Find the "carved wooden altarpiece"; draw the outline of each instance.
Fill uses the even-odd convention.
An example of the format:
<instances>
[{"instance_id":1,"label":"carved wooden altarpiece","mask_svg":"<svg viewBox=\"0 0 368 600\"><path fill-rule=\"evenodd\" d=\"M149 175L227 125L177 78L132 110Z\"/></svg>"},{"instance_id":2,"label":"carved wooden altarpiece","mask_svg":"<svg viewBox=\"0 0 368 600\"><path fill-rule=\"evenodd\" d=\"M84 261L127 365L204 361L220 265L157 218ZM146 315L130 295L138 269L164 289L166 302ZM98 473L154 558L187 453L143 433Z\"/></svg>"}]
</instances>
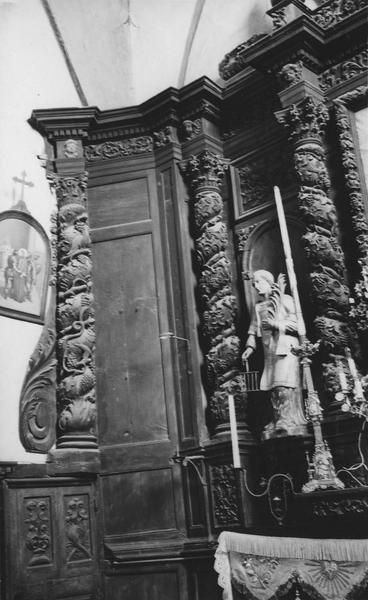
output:
<instances>
[{"instance_id":1,"label":"carved wooden altarpiece","mask_svg":"<svg viewBox=\"0 0 368 600\"><path fill-rule=\"evenodd\" d=\"M67 563L86 565L85 587L47 596L51 599L98 598L87 575L93 549L99 548L104 595L109 600L145 598L192 600L220 598L212 563L218 533L224 530L303 535L303 514L309 514L310 532L327 537L346 535L348 513L354 505L366 517L366 470L354 471L362 486L352 491L353 479L344 471L345 490L306 495L299 493L308 476L304 451L312 448L312 436L258 441L268 401L244 392L239 375L249 318L244 271L261 267L262 260L275 270L282 261L272 189L276 183L281 189L303 294L309 338L320 341L320 350L313 360L313 373L324 408L324 429L338 470L358 461L357 440L362 421L341 411L334 395L340 386L335 362L349 345L363 374L365 370L362 319L367 307L359 293L366 260L367 227L363 197L365 192L355 154L350 114L365 102L363 83L366 67L364 23L365 1L327 2L312 11L301 0L281 0L269 11L275 31L254 36L227 55L220 65L221 84L202 78L180 90L170 89L140 105L110 112L92 108L34 111L30 122L49 142L53 153L47 160L47 175L59 201L54 223L57 370L56 383L56 446L49 452L46 474L34 481L35 493L29 498L33 475L6 476L7 510L12 514L11 499L15 497L26 518L15 523L23 549L17 560L26 569L40 560L47 584L79 569ZM259 499L250 495L243 478L232 466L228 402L229 392L235 396L241 460L247 472L247 487L260 494L266 490L262 483L280 471L293 477L294 493L279 482ZM50 526L61 531L64 518L64 557L53 555ZM98 519L88 521L89 499L96 498L96 485L100 496ZM55 525L50 517L53 501L62 508ZM358 317L351 318L349 296L355 296ZM359 517L351 523L352 535L361 535ZM346 244L348 233L354 231L355 244ZM34 589L34 599L41 600L43 592ZM52 570L55 559L61 567L57 574ZM74 525L80 538L75 547ZM103 544L95 547L94 534ZM47 494L38 489L50 485Z\"/></svg>"}]
</instances>

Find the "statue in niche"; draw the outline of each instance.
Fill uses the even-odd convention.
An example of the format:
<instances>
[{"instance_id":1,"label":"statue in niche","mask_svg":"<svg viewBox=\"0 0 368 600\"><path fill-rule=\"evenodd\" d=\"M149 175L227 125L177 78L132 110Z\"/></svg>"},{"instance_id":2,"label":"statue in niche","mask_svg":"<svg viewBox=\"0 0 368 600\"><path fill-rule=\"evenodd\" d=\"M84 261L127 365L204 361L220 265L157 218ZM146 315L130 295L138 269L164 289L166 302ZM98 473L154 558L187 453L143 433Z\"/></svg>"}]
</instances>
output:
<instances>
[{"instance_id":1,"label":"statue in niche","mask_svg":"<svg viewBox=\"0 0 368 600\"><path fill-rule=\"evenodd\" d=\"M261 338L264 352L264 366L260 384L260 390L270 392L270 397L273 409L273 421L266 426L261 434L264 440L276 437L306 435L306 421L303 411L303 402L299 358L291 351L298 346L298 339L296 313L292 297L284 293L285 287L285 276L280 274L276 283L272 274L265 270L258 270L253 273L252 283L260 298L255 304L249 329L245 350L242 356L243 361L247 361L256 348L256 339Z\"/></svg>"}]
</instances>

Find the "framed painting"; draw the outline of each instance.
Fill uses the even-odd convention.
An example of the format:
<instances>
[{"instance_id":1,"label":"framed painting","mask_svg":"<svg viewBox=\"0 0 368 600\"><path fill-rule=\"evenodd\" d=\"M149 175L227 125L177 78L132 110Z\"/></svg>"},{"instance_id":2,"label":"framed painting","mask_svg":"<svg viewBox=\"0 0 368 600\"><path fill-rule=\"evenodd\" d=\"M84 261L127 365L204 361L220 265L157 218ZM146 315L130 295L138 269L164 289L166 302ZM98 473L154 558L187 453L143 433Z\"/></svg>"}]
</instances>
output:
<instances>
[{"instance_id":1,"label":"framed painting","mask_svg":"<svg viewBox=\"0 0 368 600\"><path fill-rule=\"evenodd\" d=\"M44 320L50 265L50 247L48 237L40 224L29 214L16 210L9 210L0 213L0 315L18 319L42 324Z\"/></svg>"}]
</instances>

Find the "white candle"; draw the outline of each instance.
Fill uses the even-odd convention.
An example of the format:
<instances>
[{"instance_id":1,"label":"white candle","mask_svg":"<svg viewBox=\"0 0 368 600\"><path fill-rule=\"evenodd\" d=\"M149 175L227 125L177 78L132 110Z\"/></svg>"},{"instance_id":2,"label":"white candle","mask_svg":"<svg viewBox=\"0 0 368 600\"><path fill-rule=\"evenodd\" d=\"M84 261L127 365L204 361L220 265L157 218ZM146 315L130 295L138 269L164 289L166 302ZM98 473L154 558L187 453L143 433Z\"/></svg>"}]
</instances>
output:
<instances>
[{"instance_id":1,"label":"white candle","mask_svg":"<svg viewBox=\"0 0 368 600\"><path fill-rule=\"evenodd\" d=\"M354 380L354 382L357 378L358 377L355 362L351 355L351 352L349 348L345 348L345 351L349 368L349 369Z\"/></svg>"},{"instance_id":2,"label":"white candle","mask_svg":"<svg viewBox=\"0 0 368 600\"><path fill-rule=\"evenodd\" d=\"M365 398L364 397L363 389L361 383L361 382L358 377L355 381L354 388L356 398L361 399Z\"/></svg>"},{"instance_id":3,"label":"white candle","mask_svg":"<svg viewBox=\"0 0 368 600\"><path fill-rule=\"evenodd\" d=\"M230 423L231 438L232 446L233 460L233 464L234 468L241 468L240 458L237 427L236 417L234 399L233 395L229 395L228 398L229 417Z\"/></svg>"},{"instance_id":4,"label":"white candle","mask_svg":"<svg viewBox=\"0 0 368 600\"><path fill-rule=\"evenodd\" d=\"M338 359L337 358L337 362L338 372L340 384L342 391L346 391L348 389L347 380L343 367L342 361Z\"/></svg>"}]
</instances>

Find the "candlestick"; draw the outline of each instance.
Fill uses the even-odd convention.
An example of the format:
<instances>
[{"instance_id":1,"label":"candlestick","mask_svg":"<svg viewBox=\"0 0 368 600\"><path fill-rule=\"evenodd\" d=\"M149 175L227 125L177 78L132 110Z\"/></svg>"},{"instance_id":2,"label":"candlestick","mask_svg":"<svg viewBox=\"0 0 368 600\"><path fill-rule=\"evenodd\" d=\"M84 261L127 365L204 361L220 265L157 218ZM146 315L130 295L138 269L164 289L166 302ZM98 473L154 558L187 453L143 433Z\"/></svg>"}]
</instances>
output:
<instances>
[{"instance_id":1,"label":"candlestick","mask_svg":"<svg viewBox=\"0 0 368 600\"><path fill-rule=\"evenodd\" d=\"M228 398L229 417L230 423L231 438L232 446L233 460L233 464L234 468L241 468L240 458L237 427L236 417L234 399L233 395L229 395Z\"/></svg>"}]
</instances>

